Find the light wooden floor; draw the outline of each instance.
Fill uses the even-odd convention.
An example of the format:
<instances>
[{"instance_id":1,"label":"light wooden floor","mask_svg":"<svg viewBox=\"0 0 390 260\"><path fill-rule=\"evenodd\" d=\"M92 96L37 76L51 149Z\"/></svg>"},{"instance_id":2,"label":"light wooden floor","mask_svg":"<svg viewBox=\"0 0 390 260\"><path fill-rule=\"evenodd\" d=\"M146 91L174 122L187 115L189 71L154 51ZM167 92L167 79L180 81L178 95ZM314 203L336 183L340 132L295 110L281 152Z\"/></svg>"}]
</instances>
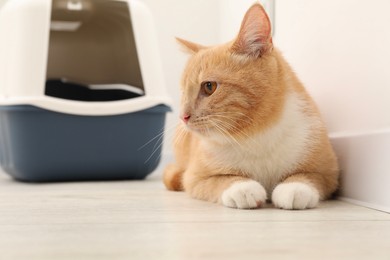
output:
<instances>
[{"instance_id":1,"label":"light wooden floor","mask_svg":"<svg viewBox=\"0 0 390 260\"><path fill-rule=\"evenodd\" d=\"M388 214L337 201L322 203L319 208L305 211L285 211L269 207L257 210L234 210L217 205L191 199L184 194L166 191L159 180L151 180L136 182L67 183L59 184L29 184L17 183L0 173L0 259L225 259L390 259L390 215Z\"/></svg>"}]
</instances>

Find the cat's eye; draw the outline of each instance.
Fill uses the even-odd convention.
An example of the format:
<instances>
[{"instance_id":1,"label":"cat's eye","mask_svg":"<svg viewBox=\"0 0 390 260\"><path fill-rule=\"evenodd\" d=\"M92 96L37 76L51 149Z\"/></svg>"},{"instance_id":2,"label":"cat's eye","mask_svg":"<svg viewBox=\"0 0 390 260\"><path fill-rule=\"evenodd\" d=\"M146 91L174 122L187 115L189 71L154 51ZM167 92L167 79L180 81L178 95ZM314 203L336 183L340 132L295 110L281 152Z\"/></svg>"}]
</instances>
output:
<instances>
[{"instance_id":1,"label":"cat's eye","mask_svg":"<svg viewBox=\"0 0 390 260\"><path fill-rule=\"evenodd\" d=\"M217 90L218 84L217 82L211 81L205 81L207 82L203 82L201 85L202 90L205 94L210 96L211 95Z\"/></svg>"}]
</instances>

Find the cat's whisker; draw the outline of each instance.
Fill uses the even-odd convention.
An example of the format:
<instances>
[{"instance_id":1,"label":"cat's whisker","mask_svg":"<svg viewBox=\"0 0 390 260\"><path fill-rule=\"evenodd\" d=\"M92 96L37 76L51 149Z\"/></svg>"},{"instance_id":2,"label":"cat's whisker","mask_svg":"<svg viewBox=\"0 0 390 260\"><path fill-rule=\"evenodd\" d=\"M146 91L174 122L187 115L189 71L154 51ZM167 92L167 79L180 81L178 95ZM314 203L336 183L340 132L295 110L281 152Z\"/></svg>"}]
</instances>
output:
<instances>
[{"instance_id":1,"label":"cat's whisker","mask_svg":"<svg viewBox=\"0 0 390 260\"><path fill-rule=\"evenodd\" d=\"M240 121L244 122L248 122L246 120L239 118L232 118L227 116L216 114L214 114L210 117L215 117L222 118L227 120L233 124L238 123L235 121L242 122Z\"/></svg>"},{"instance_id":2,"label":"cat's whisker","mask_svg":"<svg viewBox=\"0 0 390 260\"><path fill-rule=\"evenodd\" d=\"M223 112L219 112L214 115L237 115L244 117L251 122L253 122L253 118L252 118L245 114L241 112L235 111L221 111ZM236 118L234 119L246 121L244 119L240 118Z\"/></svg>"},{"instance_id":3,"label":"cat's whisker","mask_svg":"<svg viewBox=\"0 0 390 260\"><path fill-rule=\"evenodd\" d=\"M154 137L152 138L143 145L136 150L139 151L146 147L146 146L152 142L156 139L163 135L164 135L165 131L164 129L163 131L159 133Z\"/></svg>"},{"instance_id":4,"label":"cat's whisker","mask_svg":"<svg viewBox=\"0 0 390 260\"><path fill-rule=\"evenodd\" d=\"M235 121L231 118L219 115L213 115L213 117L218 117L223 118L229 121L224 121L224 123L234 130L236 130L238 135L239 134L244 135L247 139L244 141L250 141L255 145L257 145L256 141L250 136L241 129L234 125Z\"/></svg>"},{"instance_id":5,"label":"cat's whisker","mask_svg":"<svg viewBox=\"0 0 390 260\"><path fill-rule=\"evenodd\" d=\"M171 130L172 131L170 131L165 135L166 140L169 140L174 138L175 132ZM155 161L157 163L160 159L162 155L162 150L161 150ZM159 149L159 147L156 148L156 144L158 143L158 140L153 148L154 149ZM172 143L172 141L168 141L171 143ZM160 137L163 138L164 136ZM162 142L161 143L162 145Z\"/></svg>"},{"instance_id":6,"label":"cat's whisker","mask_svg":"<svg viewBox=\"0 0 390 260\"><path fill-rule=\"evenodd\" d=\"M236 123L232 121L234 120L229 120L233 122L231 123L225 121L224 123L228 125L234 130L235 130L238 135L241 135L245 137L244 141L246 141L244 142L250 141L255 145L258 143L255 141L253 136L251 136L244 132L244 130L237 127L238 126L233 125L233 123Z\"/></svg>"},{"instance_id":7,"label":"cat's whisker","mask_svg":"<svg viewBox=\"0 0 390 260\"><path fill-rule=\"evenodd\" d=\"M166 133L162 135L160 135L160 136L155 143L152 149L152 150L156 149L157 144L161 143L163 138L164 138L164 135L166 138Z\"/></svg>"},{"instance_id":8,"label":"cat's whisker","mask_svg":"<svg viewBox=\"0 0 390 260\"><path fill-rule=\"evenodd\" d=\"M150 155L144 163L145 164L149 161L158 150L160 150L160 149L164 143L163 141L159 142L158 140L153 148L151 155ZM157 157L157 161L160 156L161 158L161 150L160 153ZM161 139L165 136L161 136L160 139ZM159 144L156 148L156 144L159 143Z\"/></svg>"},{"instance_id":9,"label":"cat's whisker","mask_svg":"<svg viewBox=\"0 0 390 260\"><path fill-rule=\"evenodd\" d=\"M244 148L241 146L243 145L239 143L238 140L225 129L224 128L223 124L221 123L225 123L224 122L217 119L216 119L219 123L218 125L218 123L214 121L216 127L222 131L227 138L229 141L229 139L234 141L240 148ZM236 146L231 143L234 148ZM210 121L212 121L211 119Z\"/></svg>"},{"instance_id":10,"label":"cat's whisker","mask_svg":"<svg viewBox=\"0 0 390 260\"><path fill-rule=\"evenodd\" d=\"M207 126L206 128L208 137L209 136L211 136L211 133L209 128Z\"/></svg>"},{"instance_id":11,"label":"cat's whisker","mask_svg":"<svg viewBox=\"0 0 390 260\"><path fill-rule=\"evenodd\" d=\"M242 149L243 147L243 145L232 135L228 132L227 133L226 129L223 129L223 130L226 134L227 137L233 140L233 141L236 145Z\"/></svg>"},{"instance_id":12,"label":"cat's whisker","mask_svg":"<svg viewBox=\"0 0 390 260\"><path fill-rule=\"evenodd\" d=\"M151 154L144 163L145 165L153 156L160 148L163 144L163 142L161 142L158 146Z\"/></svg>"},{"instance_id":13,"label":"cat's whisker","mask_svg":"<svg viewBox=\"0 0 390 260\"><path fill-rule=\"evenodd\" d=\"M181 143L181 142L185 137L188 133L188 131L183 128L179 128L177 134L177 135L174 140L174 144L175 146L180 143Z\"/></svg>"},{"instance_id":14,"label":"cat's whisker","mask_svg":"<svg viewBox=\"0 0 390 260\"><path fill-rule=\"evenodd\" d=\"M144 163L145 164L147 163L160 148L163 144L164 142L161 140L165 137L167 139L171 139L174 135L174 131L173 131L176 127L176 125L172 125L174 126L169 126L163 131L150 140L148 142L138 149L139 150L143 149L144 148L148 145L155 140L156 140L154 146L153 146L151 155L148 157ZM161 156L161 150L159 156L157 156L157 161ZM158 146L156 145L159 144Z\"/></svg>"},{"instance_id":15,"label":"cat's whisker","mask_svg":"<svg viewBox=\"0 0 390 260\"><path fill-rule=\"evenodd\" d=\"M237 132L237 134L242 134L246 136L246 137L250 137L245 133L244 133L242 129L240 129L236 126L232 123L228 121L219 119L218 118L214 118L214 120L216 120L225 128L227 129L225 130L236 130ZM225 119L224 117L223 119Z\"/></svg>"},{"instance_id":16,"label":"cat's whisker","mask_svg":"<svg viewBox=\"0 0 390 260\"><path fill-rule=\"evenodd\" d=\"M220 126L219 127L218 123L215 122L210 120L210 122L217 130L226 141L233 147L235 147L235 146L231 141L222 130Z\"/></svg>"},{"instance_id":17,"label":"cat's whisker","mask_svg":"<svg viewBox=\"0 0 390 260\"><path fill-rule=\"evenodd\" d=\"M218 114L214 114L210 117L214 117L223 118L223 119L228 121L230 122L234 125L238 124L237 123L237 122L248 123L248 120L241 118L232 118L228 116ZM249 123L251 123L250 121Z\"/></svg>"},{"instance_id":18,"label":"cat's whisker","mask_svg":"<svg viewBox=\"0 0 390 260\"><path fill-rule=\"evenodd\" d=\"M164 126L161 130L160 128L160 132L154 137L147 142L145 144L138 148L138 151L142 150L144 148L156 139L159 138L168 132L173 130L175 126L171 126L166 129L164 129Z\"/></svg>"},{"instance_id":19,"label":"cat's whisker","mask_svg":"<svg viewBox=\"0 0 390 260\"><path fill-rule=\"evenodd\" d=\"M229 126L236 129L238 134L244 135L247 138L243 140L245 141L240 140L240 141L237 140L237 141L240 145L241 148L245 147L244 146L244 141L247 145L249 140L252 146L253 145L255 147L257 146L257 142L250 136L243 132L244 131L226 121L221 121L221 125L225 124L225 128L229 128ZM232 135L231 137L235 139L236 139Z\"/></svg>"},{"instance_id":20,"label":"cat's whisker","mask_svg":"<svg viewBox=\"0 0 390 260\"><path fill-rule=\"evenodd\" d=\"M235 128L241 130L239 131L243 131L242 129L243 124L247 124L248 122L247 120L243 119L230 118L230 117L219 115L215 115L211 116L214 118L218 118L222 120L230 125ZM241 128L239 128L240 126Z\"/></svg>"}]
</instances>

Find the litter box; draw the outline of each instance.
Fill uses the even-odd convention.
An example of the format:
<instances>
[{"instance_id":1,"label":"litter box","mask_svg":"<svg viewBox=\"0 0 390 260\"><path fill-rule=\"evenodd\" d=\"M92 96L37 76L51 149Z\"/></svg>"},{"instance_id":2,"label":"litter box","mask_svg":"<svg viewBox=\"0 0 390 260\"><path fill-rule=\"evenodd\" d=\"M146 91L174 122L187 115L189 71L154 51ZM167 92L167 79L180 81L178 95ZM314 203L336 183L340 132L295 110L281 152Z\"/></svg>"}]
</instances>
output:
<instances>
[{"instance_id":1,"label":"litter box","mask_svg":"<svg viewBox=\"0 0 390 260\"><path fill-rule=\"evenodd\" d=\"M136 179L143 179L157 167L161 150L162 138L166 114L170 109L171 100L166 93L152 17L146 6L137 0L7 0L0 9L0 93L0 164L4 171L16 179L31 182Z\"/></svg>"}]
</instances>

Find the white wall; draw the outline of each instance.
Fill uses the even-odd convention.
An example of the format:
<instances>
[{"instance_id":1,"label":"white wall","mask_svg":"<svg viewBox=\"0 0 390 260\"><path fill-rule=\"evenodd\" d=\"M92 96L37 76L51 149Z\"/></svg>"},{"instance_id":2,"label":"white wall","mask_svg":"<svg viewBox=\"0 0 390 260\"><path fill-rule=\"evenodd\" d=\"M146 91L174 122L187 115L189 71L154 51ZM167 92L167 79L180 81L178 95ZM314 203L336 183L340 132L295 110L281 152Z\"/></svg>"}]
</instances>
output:
<instances>
[{"instance_id":1,"label":"white wall","mask_svg":"<svg viewBox=\"0 0 390 260\"><path fill-rule=\"evenodd\" d=\"M350 132L363 132L390 127L390 30L390 17L387 13L390 9L390 0L373 0L368 2L361 0L293 0L276 0L276 33L275 42L283 52L320 106L329 128L333 132L345 131Z\"/></svg>"},{"instance_id":2,"label":"white wall","mask_svg":"<svg viewBox=\"0 0 390 260\"><path fill-rule=\"evenodd\" d=\"M220 43L229 41L233 39L238 34L240 27L241 22L245 14L248 9L254 2L254 0L220 0L220 5L219 9L220 11L219 30L218 30Z\"/></svg>"},{"instance_id":3,"label":"white wall","mask_svg":"<svg viewBox=\"0 0 390 260\"><path fill-rule=\"evenodd\" d=\"M8 0L0 0L0 7L1 9L2 5Z\"/></svg>"},{"instance_id":4,"label":"white wall","mask_svg":"<svg viewBox=\"0 0 390 260\"><path fill-rule=\"evenodd\" d=\"M274 0L219 0L219 10L220 14L219 21L219 26L218 30L220 43L230 41L236 37L238 33L240 28L241 22L247 10L256 2L260 2L270 16L271 23L275 22L274 21L273 16L274 14L272 6L274 6Z\"/></svg>"}]
</instances>

